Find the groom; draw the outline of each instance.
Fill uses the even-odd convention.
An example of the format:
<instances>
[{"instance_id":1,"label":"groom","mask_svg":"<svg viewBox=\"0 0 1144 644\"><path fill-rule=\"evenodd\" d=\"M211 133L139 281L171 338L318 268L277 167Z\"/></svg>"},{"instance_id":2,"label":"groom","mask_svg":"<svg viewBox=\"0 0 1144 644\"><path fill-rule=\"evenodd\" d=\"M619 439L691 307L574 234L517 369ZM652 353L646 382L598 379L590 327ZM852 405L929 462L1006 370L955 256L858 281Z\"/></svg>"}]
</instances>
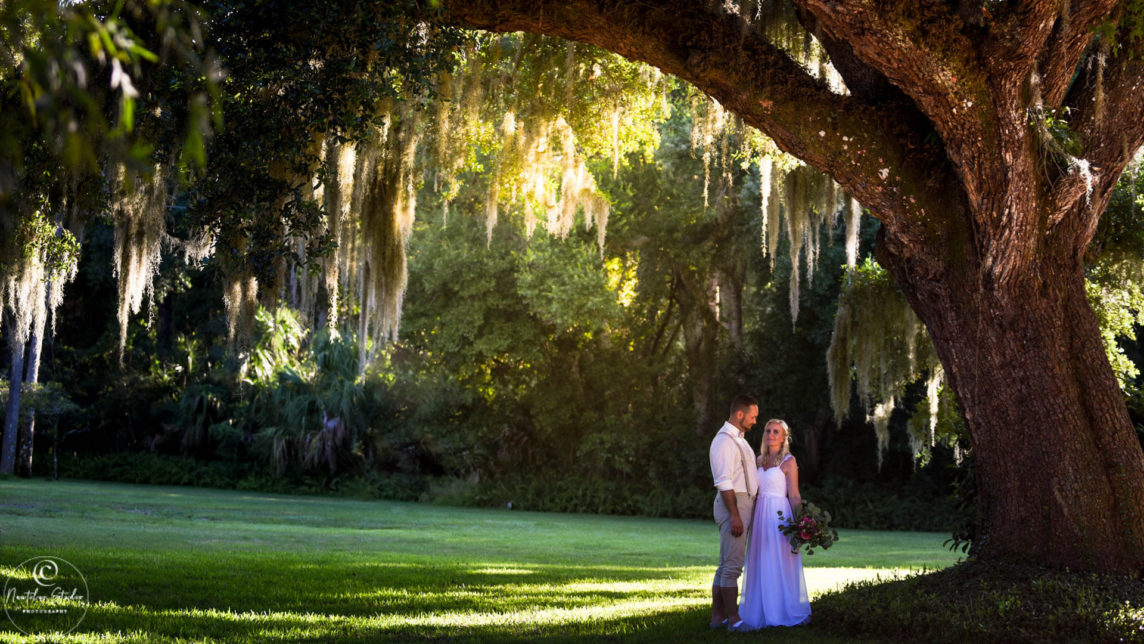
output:
<instances>
[{"instance_id":1,"label":"groom","mask_svg":"<svg viewBox=\"0 0 1144 644\"><path fill-rule=\"evenodd\" d=\"M738 609L738 581L743 569L746 553L746 541L758 488L754 451L744 438L744 434L752 428L758 417L758 401L751 396L739 395L732 401L729 417L712 441L709 452L710 464L715 486L718 491L714 504L714 518L720 532L720 562L714 578L712 593L713 606L711 629L726 624L734 631L741 625Z\"/></svg>"}]
</instances>

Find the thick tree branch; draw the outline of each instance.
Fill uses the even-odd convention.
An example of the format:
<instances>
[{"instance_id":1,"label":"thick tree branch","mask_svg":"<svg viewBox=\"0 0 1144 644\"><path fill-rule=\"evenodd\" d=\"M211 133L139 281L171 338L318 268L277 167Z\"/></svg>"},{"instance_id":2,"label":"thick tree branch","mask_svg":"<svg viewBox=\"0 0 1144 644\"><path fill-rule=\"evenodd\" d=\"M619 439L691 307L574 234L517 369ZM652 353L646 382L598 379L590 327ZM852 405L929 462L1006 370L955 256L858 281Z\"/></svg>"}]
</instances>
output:
<instances>
[{"instance_id":1,"label":"thick tree branch","mask_svg":"<svg viewBox=\"0 0 1144 644\"><path fill-rule=\"evenodd\" d=\"M1057 19L1054 33L1049 42L1050 46L1042 54L1039 66L1042 96L1046 106L1059 107L1065 100L1066 94L1073 81L1073 75L1082 56L1093 40L1093 32L1099 24L1117 13L1117 5L1127 5L1127 0L1086 0L1072 2L1068 14Z\"/></svg>"},{"instance_id":2,"label":"thick tree branch","mask_svg":"<svg viewBox=\"0 0 1144 644\"><path fill-rule=\"evenodd\" d=\"M1092 237L1117 181L1134 154L1144 143L1144 60L1126 50L1107 61L1103 70L1094 68L1085 70L1075 82L1067 100L1074 115L1070 123L1083 147L1078 163L1087 172L1087 176L1075 170L1053 188L1055 201L1060 209L1068 208L1069 190L1075 191L1078 176L1085 180L1085 192L1075 195L1076 202L1084 201L1079 205L1069 209L1069 215L1077 218L1077 254L1083 254ZM1099 83L1096 78L1098 74L1103 77Z\"/></svg>"},{"instance_id":3,"label":"thick tree branch","mask_svg":"<svg viewBox=\"0 0 1144 644\"><path fill-rule=\"evenodd\" d=\"M821 28L816 17L804 8L797 8L797 14L800 22L820 43L829 56L832 65L842 78L848 91L855 98L869 104L895 103L902 105L913 102L880 72L857 57L850 43L833 37ZM912 103L907 111L912 111L923 117Z\"/></svg>"},{"instance_id":4,"label":"thick tree branch","mask_svg":"<svg viewBox=\"0 0 1144 644\"><path fill-rule=\"evenodd\" d=\"M995 5L997 13L989 19L989 34L981 48L983 54L979 60L988 64L990 77L996 89L1020 87L1027 79L1045 46L1046 41L1058 24L1069 24L1058 16L1062 13L1060 0L1024 0L1020 1Z\"/></svg>"},{"instance_id":5,"label":"thick tree branch","mask_svg":"<svg viewBox=\"0 0 1144 644\"><path fill-rule=\"evenodd\" d=\"M1122 47L1115 55L1110 55L1101 66L1099 60L1081 70L1064 104L1073 112L1070 124L1084 146L1083 156L1100 172L1115 174L1111 180L1115 181L1133 154L1144 142L1144 60L1139 53Z\"/></svg>"},{"instance_id":6,"label":"thick tree branch","mask_svg":"<svg viewBox=\"0 0 1144 644\"><path fill-rule=\"evenodd\" d=\"M955 15L934 6L923 7L914 0L901 0L890 5L872 0L794 0L814 15L825 32L832 38L846 42L863 61L880 72L914 101L919 109L928 117L944 140L950 157L972 196L979 191L974 178L995 175L1002 165L999 155L984 156L982 150L999 150L1002 139L992 111L987 109L994 97L988 78L975 60L976 47L958 28L960 22Z\"/></svg>"},{"instance_id":7,"label":"thick tree branch","mask_svg":"<svg viewBox=\"0 0 1144 644\"><path fill-rule=\"evenodd\" d=\"M1048 108L1057 106L1091 37L1092 29L1115 9L1113 0L1071 0L1065 7L1055 0L1032 0L980 6L982 14L971 21L949 12L943 3L919 3L903 0L889 5L871 0L794 0L814 16L828 40L840 40L869 66L878 70L915 102L940 134L963 187L973 215L969 225L980 257L998 288L1027 273L1027 268L1044 252L1079 258L1095 226L1112 184L1101 182L1101 171L1113 183L1126 160L1125 150L1135 149L1143 96L1113 98L1114 68L1105 69L1103 104L1126 105L1124 117L1134 119L1126 134L1122 126L1095 125L1081 136L1091 149L1078 160L1055 148L1046 128L1031 122L1029 109L1041 103L1042 92L1047 92ZM1095 82L1087 84L1086 110L1102 104ZM1139 70L1121 73L1137 87L1141 84ZM1034 76L1037 66L1048 70L1044 79ZM1086 213L1082 221L1061 221L1076 218L1077 211ZM1047 181L1048 191L1036 188L1039 181Z\"/></svg>"},{"instance_id":8,"label":"thick tree branch","mask_svg":"<svg viewBox=\"0 0 1144 644\"><path fill-rule=\"evenodd\" d=\"M1105 4L1097 1L1073 0L1071 18L1060 17L1060 3L1031 0L1000 6L982 3L971 17L952 12L944 4L899 0L889 5L871 0L795 0L803 25L818 35L856 94L837 96L763 36L762 32L716 2L677 3L669 0L570 0L560 3L528 0L443 0L445 22L498 32L525 31L585 42L652 65L692 83L776 141L779 147L832 176L885 223L899 253L912 253L957 238L972 266L983 262L997 287L1019 278L1056 238L1043 235L1076 212L1073 203L1106 193L1103 186L1093 186L1084 164L1065 164L1047 174L1037 126L1030 124L1028 108L1037 101L1029 81L1037 64L1064 65L1060 60L1083 55L1083 37ZM888 100L877 90L888 80L896 89ZM1114 70L1107 71L1106 92L1110 92ZM1049 192L1036 187L1047 178ZM1057 76L1045 79L1055 89Z\"/></svg>"},{"instance_id":9,"label":"thick tree branch","mask_svg":"<svg viewBox=\"0 0 1144 644\"><path fill-rule=\"evenodd\" d=\"M885 222L926 208L928 199L934 199L933 208L941 207L938 196L924 188L934 180L934 172L945 172L933 150L924 145L925 132L910 132L909 125L913 113L903 112L894 104L876 106L834 93L738 16L725 11L719 3L680 3L669 0L644 0L640 2L573 0L562 2L538 2L534 0L443 0L444 20L462 26L501 32L529 31L588 43L655 66L693 84L775 140L780 148L830 175Z\"/></svg>"}]
</instances>

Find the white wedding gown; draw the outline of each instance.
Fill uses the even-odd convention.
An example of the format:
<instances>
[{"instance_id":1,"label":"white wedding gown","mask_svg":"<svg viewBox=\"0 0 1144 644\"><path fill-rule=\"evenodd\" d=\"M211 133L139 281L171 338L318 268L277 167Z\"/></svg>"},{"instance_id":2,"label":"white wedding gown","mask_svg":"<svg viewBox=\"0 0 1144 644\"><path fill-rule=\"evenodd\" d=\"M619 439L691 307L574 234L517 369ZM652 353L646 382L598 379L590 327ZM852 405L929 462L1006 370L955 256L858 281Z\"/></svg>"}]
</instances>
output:
<instances>
[{"instance_id":1,"label":"white wedding gown","mask_svg":"<svg viewBox=\"0 0 1144 644\"><path fill-rule=\"evenodd\" d=\"M806 621L811 613L800 554L792 553L788 538L780 532L778 511L782 511L784 517L791 516L786 479L780 467L758 470L759 493L754 512L747 553L745 580L739 615L745 624L753 628L772 626L794 626Z\"/></svg>"}]
</instances>

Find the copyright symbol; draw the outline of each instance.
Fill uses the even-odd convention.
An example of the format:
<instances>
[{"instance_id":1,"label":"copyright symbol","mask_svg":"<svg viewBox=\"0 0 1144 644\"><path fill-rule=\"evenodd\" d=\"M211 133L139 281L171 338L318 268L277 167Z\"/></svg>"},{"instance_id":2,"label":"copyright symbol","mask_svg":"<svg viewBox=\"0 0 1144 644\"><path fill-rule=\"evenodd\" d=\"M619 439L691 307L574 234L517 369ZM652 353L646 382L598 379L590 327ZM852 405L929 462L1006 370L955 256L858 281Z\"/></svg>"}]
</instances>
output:
<instances>
[{"instance_id":1,"label":"copyright symbol","mask_svg":"<svg viewBox=\"0 0 1144 644\"><path fill-rule=\"evenodd\" d=\"M33 569L32 574L33 579L39 586L48 586L52 585L51 580L55 579L59 572L57 563L49 558L36 564Z\"/></svg>"}]
</instances>

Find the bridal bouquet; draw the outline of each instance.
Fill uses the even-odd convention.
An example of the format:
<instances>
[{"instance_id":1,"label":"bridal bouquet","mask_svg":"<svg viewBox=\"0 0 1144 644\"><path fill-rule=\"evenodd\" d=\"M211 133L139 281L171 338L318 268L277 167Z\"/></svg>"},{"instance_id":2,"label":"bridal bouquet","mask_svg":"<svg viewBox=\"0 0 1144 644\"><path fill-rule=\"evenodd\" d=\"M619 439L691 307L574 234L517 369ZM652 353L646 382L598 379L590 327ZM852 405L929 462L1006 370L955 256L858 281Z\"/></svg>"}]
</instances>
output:
<instances>
[{"instance_id":1,"label":"bridal bouquet","mask_svg":"<svg viewBox=\"0 0 1144 644\"><path fill-rule=\"evenodd\" d=\"M802 507L796 516L783 518L783 512L779 510L779 528L782 533L789 538L792 553L797 553L801 547L806 546L806 554L812 555L815 548L829 549L839 538L837 531L830 528L829 523L831 519L830 513L822 510L812 503L803 500Z\"/></svg>"}]
</instances>

